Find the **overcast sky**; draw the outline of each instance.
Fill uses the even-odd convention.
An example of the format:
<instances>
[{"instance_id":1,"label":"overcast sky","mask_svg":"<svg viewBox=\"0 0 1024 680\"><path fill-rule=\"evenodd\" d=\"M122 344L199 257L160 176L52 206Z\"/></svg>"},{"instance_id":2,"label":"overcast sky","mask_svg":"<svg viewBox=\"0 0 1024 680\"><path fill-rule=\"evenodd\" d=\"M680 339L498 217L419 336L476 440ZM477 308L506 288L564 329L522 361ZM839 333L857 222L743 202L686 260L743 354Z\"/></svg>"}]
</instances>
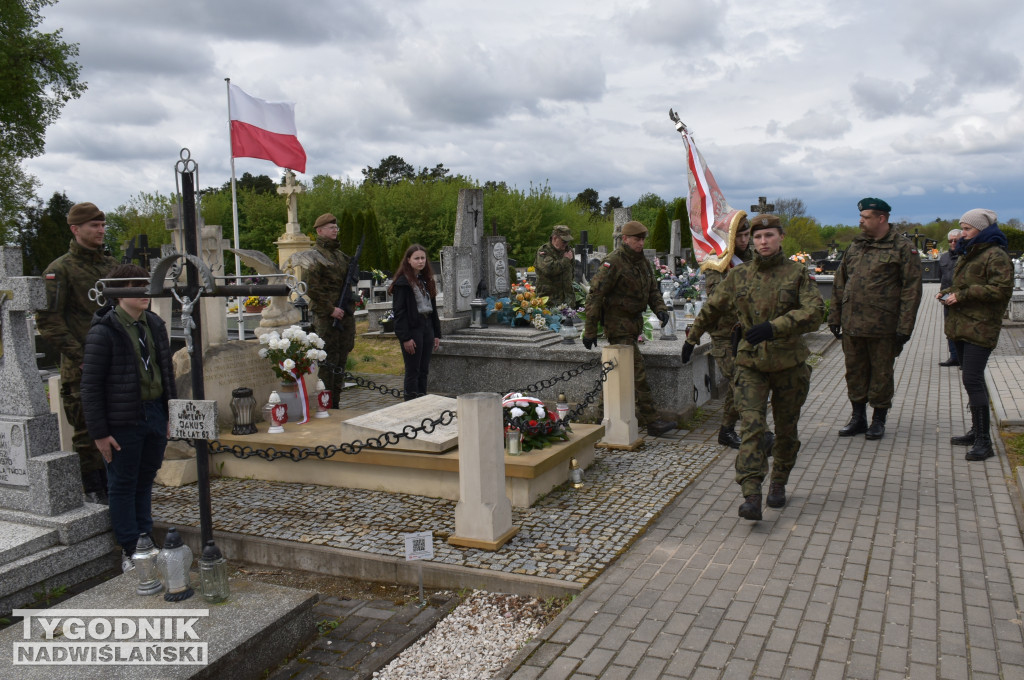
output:
<instances>
[{"instance_id":1,"label":"overcast sky","mask_svg":"<svg viewBox=\"0 0 1024 680\"><path fill-rule=\"evenodd\" d=\"M524 188L547 181L556 194L572 196L589 187L630 205L647 191L668 199L686 194L685 148L667 115L670 107L679 112L733 207L746 209L759 195L801 198L822 224L856 223L858 198L880 195L893 206L893 219L955 218L971 207L994 208L1002 220L1024 217L1024 71L1021 64L1024 4L1018 0L837 1L779 0L542 0L471 2L452 0L175 0L63 0L45 11L44 30L63 28L65 40L78 43L87 90L47 133L46 154L25 164L42 181L41 198L57 190L112 210L140 191L172 192L179 149L187 146L199 164L200 186L220 185L230 178L226 77L256 98L295 101L298 136L308 155L306 181L318 173L361 180L360 170L394 153L418 168L442 163L454 173ZM269 161L237 159L236 173L281 174Z\"/></svg>"}]
</instances>

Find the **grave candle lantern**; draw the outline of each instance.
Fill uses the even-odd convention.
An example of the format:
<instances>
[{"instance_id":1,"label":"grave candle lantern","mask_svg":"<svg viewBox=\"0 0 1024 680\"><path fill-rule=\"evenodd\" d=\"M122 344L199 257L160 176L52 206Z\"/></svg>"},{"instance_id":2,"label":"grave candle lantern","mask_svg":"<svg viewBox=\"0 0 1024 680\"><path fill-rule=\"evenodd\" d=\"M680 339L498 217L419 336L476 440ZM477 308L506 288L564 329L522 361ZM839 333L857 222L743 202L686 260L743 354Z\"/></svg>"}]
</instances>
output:
<instances>
[{"instance_id":1,"label":"grave candle lantern","mask_svg":"<svg viewBox=\"0 0 1024 680\"><path fill-rule=\"evenodd\" d=\"M470 327L478 329L487 327L486 316L486 311L487 305L486 300L480 298L476 298L470 301L471 311L471 320Z\"/></svg>"},{"instance_id":2,"label":"grave candle lantern","mask_svg":"<svg viewBox=\"0 0 1024 680\"><path fill-rule=\"evenodd\" d=\"M287 421L287 405L281 403L281 399L277 392L273 391L270 396L268 402L271 425L268 429L268 433L280 433L284 432L283 423Z\"/></svg>"},{"instance_id":3,"label":"grave candle lantern","mask_svg":"<svg viewBox=\"0 0 1024 680\"><path fill-rule=\"evenodd\" d=\"M559 420L563 422L568 414L569 408L566 395L563 393L559 393L556 404L556 410Z\"/></svg>"},{"instance_id":4,"label":"grave candle lantern","mask_svg":"<svg viewBox=\"0 0 1024 680\"><path fill-rule=\"evenodd\" d=\"M519 456L522 452L521 432L518 428L510 427L506 431L505 437L506 441L506 454L512 456Z\"/></svg>"},{"instance_id":5,"label":"grave candle lantern","mask_svg":"<svg viewBox=\"0 0 1024 680\"><path fill-rule=\"evenodd\" d=\"M253 421L256 404L251 388L241 387L232 391L231 409L234 417L234 425L232 429L232 434L245 435L256 433L257 429Z\"/></svg>"},{"instance_id":6,"label":"grave candle lantern","mask_svg":"<svg viewBox=\"0 0 1024 680\"><path fill-rule=\"evenodd\" d=\"M200 588L203 598L207 601L214 604L226 601L229 595L229 588L227 570L227 562L212 539L206 543L198 563L200 580Z\"/></svg>"},{"instance_id":7,"label":"grave candle lantern","mask_svg":"<svg viewBox=\"0 0 1024 680\"><path fill-rule=\"evenodd\" d=\"M326 389L322 380L318 379L316 387L317 393L317 411L315 415L316 418L325 418L329 417L329 410L331 406L331 400L332 396L330 391Z\"/></svg>"},{"instance_id":8,"label":"grave candle lantern","mask_svg":"<svg viewBox=\"0 0 1024 680\"><path fill-rule=\"evenodd\" d=\"M156 557L157 568L166 591L164 597L165 601L182 601L192 596L194 592L190 585L190 570L193 557L191 550L183 542L175 527L171 527L167 533L164 546Z\"/></svg>"},{"instance_id":9,"label":"grave candle lantern","mask_svg":"<svg viewBox=\"0 0 1024 680\"><path fill-rule=\"evenodd\" d=\"M138 541L135 551L131 557L135 565L135 571L138 579L137 594L144 596L158 594L163 588L158 576L158 571L156 565L156 559L159 553L150 537L146 534L141 534Z\"/></svg>"},{"instance_id":10,"label":"grave candle lantern","mask_svg":"<svg viewBox=\"0 0 1024 680\"><path fill-rule=\"evenodd\" d=\"M584 487L583 478L583 471L580 467L576 458L574 456L570 461L569 479L574 489L580 489Z\"/></svg>"}]
</instances>

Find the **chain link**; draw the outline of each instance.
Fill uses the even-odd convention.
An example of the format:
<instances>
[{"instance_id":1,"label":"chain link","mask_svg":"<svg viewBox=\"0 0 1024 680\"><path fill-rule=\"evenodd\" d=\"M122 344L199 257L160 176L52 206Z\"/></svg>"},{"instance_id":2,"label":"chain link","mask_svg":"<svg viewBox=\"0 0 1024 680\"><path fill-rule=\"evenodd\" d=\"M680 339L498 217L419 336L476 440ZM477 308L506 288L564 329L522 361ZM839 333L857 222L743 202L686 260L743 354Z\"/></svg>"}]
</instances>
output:
<instances>
[{"instance_id":1,"label":"chain link","mask_svg":"<svg viewBox=\"0 0 1024 680\"><path fill-rule=\"evenodd\" d=\"M457 418L457 412L452 410L444 410L437 419L424 418L419 426L407 425L400 432L390 431L364 441L358 439L354 442L312 447L292 447L286 451L274 448L260 449L245 445L225 445L218 440L210 440L209 447L210 453L229 453L240 459L256 457L269 461L286 458L295 462L314 457L322 460L330 458L339 452L348 455L358 454L364 449L380 449L398 444L403 438L414 439L421 433L432 434L437 427L451 425Z\"/></svg>"}]
</instances>

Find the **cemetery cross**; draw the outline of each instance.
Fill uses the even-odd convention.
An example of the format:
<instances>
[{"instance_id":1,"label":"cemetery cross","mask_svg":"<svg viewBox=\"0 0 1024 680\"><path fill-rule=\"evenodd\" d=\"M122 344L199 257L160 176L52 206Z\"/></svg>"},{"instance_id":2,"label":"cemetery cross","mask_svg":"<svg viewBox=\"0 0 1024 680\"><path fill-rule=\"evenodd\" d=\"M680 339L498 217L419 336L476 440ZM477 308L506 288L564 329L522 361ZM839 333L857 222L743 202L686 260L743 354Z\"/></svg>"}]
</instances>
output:
<instances>
[{"instance_id":1,"label":"cemetery cross","mask_svg":"<svg viewBox=\"0 0 1024 680\"><path fill-rule=\"evenodd\" d=\"M764 214L773 212L775 208L774 204L767 203L767 198L764 196L759 196L757 205L751 205L751 211L761 214Z\"/></svg>"}]
</instances>

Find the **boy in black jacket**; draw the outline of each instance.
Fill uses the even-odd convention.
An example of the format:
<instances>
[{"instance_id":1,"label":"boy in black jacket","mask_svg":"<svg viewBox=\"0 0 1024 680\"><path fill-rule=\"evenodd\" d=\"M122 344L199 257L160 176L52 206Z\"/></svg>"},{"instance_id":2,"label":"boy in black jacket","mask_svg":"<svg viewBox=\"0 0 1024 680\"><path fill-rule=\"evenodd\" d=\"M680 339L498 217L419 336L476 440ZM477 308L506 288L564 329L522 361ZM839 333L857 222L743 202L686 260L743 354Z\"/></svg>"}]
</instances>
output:
<instances>
[{"instance_id":1,"label":"boy in black jacket","mask_svg":"<svg viewBox=\"0 0 1024 680\"><path fill-rule=\"evenodd\" d=\"M104 460L107 472L110 514L115 537L122 550L122 568L125 572L135 567L131 559L139 536L152 531L151 492L154 479L162 463L167 440L168 399L177 398L166 325L158 316L148 311L149 297L121 299L96 313L86 339L81 394L87 428ZM147 272L137 265L125 264L110 270L108 278L125 280L117 286L146 287L149 282Z\"/></svg>"}]
</instances>

